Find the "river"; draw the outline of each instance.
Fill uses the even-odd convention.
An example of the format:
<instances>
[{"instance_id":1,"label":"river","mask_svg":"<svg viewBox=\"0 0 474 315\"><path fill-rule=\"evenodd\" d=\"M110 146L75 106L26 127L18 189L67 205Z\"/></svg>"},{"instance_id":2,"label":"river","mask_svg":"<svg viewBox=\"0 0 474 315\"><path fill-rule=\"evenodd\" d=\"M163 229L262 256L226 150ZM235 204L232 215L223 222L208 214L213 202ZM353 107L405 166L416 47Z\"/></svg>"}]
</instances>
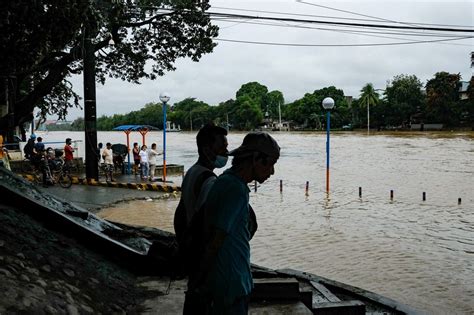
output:
<instances>
[{"instance_id":1,"label":"river","mask_svg":"<svg viewBox=\"0 0 474 315\"><path fill-rule=\"evenodd\" d=\"M376 133L369 134L353 132L331 134L331 151L330 194L326 196L326 172L325 133L292 133L272 133L281 147L281 157L275 168L275 175L251 193L251 202L258 215L259 229L252 242L252 262L272 268L292 268L310 272L373 291L433 314L457 313L474 314L474 132ZM172 218L178 199L172 198L165 202L139 202L119 205L102 213L105 217L172 230ZM195 133L168 133L167 140L167 163L184 164L186 170L196 159ZM42 135L46 141L62 141L66 137L83 140L83 134L72 132L52 132ZM120 132L98 132L98 142L125 143L125 134ZM230 149L237 147L246 133L231 133L228 137ZM147 136L147 145L156 142L162 148L162 133L150 132ZM141 142L141 134L132 134L132 141ZM309 181L309 194L305 195L305 182ZM279 181L283 180L283 193L279 188ZM426 192L426 201L422 200L422 192ZM359 199L359 187L363 189ZM389 197L393 189L393 200Z\"/></svg>"}]
</instances>

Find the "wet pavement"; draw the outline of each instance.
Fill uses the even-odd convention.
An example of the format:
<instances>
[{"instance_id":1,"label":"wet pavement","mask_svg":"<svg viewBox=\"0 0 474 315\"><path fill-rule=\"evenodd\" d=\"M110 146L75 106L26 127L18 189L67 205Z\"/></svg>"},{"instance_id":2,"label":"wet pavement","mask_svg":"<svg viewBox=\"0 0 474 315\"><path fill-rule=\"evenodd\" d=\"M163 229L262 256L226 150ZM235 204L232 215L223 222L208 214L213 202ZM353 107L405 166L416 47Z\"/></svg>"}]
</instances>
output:
<instances>
[{"instance_id":1,"label":"wet pavement","mask_svg":"<svg viewBox=\"0 0 474 315\"><path fill-rule=\"evenodd\" d=\"M38 186L39 189L71 202L92 212L96 212L100 209L122 201L141 200L154 199L163 197L166 193L158 191L137 189L132 189L113 187L81 185L74 185L69 188L63 188L57 185L45 188L39 185ZM117 183L152 183L162 185L162 181L157 181L153 182L140 180L140 176L128 175L120 175L115 178ZM179 186L181 183L181 177L173 177L165 184L171 186ZM105 180L100 177L99 182L103 182Z\"/></svg>"}]
</instances>

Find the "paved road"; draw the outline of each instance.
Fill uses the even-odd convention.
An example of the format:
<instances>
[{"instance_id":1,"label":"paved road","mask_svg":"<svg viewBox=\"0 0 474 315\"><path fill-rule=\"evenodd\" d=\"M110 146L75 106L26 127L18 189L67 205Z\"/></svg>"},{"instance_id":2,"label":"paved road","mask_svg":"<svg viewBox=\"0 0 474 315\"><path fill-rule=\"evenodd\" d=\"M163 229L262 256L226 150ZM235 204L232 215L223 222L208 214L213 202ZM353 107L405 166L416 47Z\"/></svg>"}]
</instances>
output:
<instances>
[{"instance_id":1,"label":"paved road","mask_svg":"<svg viewBox=\"0 0 474 315\"><path fill-rule=\"evenodd\" d=\"M144 191L129 189L96 186L74 185L69 188L62 188L58 186L52 186L45 188L38 186L38 189L74 203L94 213L102 207L124 200L155 198L164 194L162 192L152 191Z\"/></svg>"}]
</instances>

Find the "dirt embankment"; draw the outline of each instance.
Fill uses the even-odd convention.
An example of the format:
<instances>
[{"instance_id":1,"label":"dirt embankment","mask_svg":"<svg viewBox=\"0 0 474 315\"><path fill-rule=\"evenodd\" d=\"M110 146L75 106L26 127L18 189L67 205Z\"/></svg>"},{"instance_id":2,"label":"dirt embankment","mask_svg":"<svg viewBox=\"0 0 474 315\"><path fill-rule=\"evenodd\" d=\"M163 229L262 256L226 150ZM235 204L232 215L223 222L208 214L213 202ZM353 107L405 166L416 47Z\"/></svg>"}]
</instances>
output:
<instances>
[{"instance_id":1,"label":"dirt embankment","mask_svg":"<svg viewBox=\"0 0 474 315\"><path fill-rule=\"evenodd\" d=\"M139 306L148 293L136 286L136 277L130 273L99 254L88 249L73 239L50 230L43 225L17 209L0 204L0 314L15 314L19 313L40 314L134 314L143 311Z\"/></svg>"}]
</instances>

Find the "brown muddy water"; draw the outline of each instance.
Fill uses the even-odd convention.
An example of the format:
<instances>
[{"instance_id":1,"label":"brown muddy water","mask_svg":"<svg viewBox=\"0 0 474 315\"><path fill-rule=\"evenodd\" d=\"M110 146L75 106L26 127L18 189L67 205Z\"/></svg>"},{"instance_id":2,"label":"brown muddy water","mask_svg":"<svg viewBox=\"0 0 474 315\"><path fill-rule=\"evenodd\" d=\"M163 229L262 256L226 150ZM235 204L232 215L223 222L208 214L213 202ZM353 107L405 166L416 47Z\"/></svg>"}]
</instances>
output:
<instances>
[{"instance_id":1,"label":"brown muddy water","mask_svg":"<svg viewBox=\"0 0 474 315\"><path fill-rule=\"evenodd\" d=\"M373 291L433 314L474 314L474 132L416 133L372 133L369 137L364 133L332 133L331 138L331 192L328 197L325 192L326 157L325 150L326 133L292 133L273 133L282 148L282 153L274 175L254 192L252 184L251 202L258 216L259 229L252 243L252 262L272 268L292 268L310 272ZM167 200L141 201L119 204L100 213L105 218L132 224L159 227L173 232L172 218L179 199L171 195ZM196 159L195 133L168 134L168 163L184 164L187 170ZM99 141L124 142L125 135L117 132L99 133ZM229 135L229 150L241 144L244 133L233 133ZM161 148L161 132L149 134L147 142L156 142ZM305 182L309 180L309 195L305 196ZM279 190L279 180L283 180L283 194ZM70 133L72 138L80 139L81 134ZM422 193L426 191L426 201L422 201ZM393 190L394 198L390 200L390 190ZM56 133L49 133L49 137L54 139ZM359 187L363 188L359 199Z\"/></svg>"}]
</instances>

